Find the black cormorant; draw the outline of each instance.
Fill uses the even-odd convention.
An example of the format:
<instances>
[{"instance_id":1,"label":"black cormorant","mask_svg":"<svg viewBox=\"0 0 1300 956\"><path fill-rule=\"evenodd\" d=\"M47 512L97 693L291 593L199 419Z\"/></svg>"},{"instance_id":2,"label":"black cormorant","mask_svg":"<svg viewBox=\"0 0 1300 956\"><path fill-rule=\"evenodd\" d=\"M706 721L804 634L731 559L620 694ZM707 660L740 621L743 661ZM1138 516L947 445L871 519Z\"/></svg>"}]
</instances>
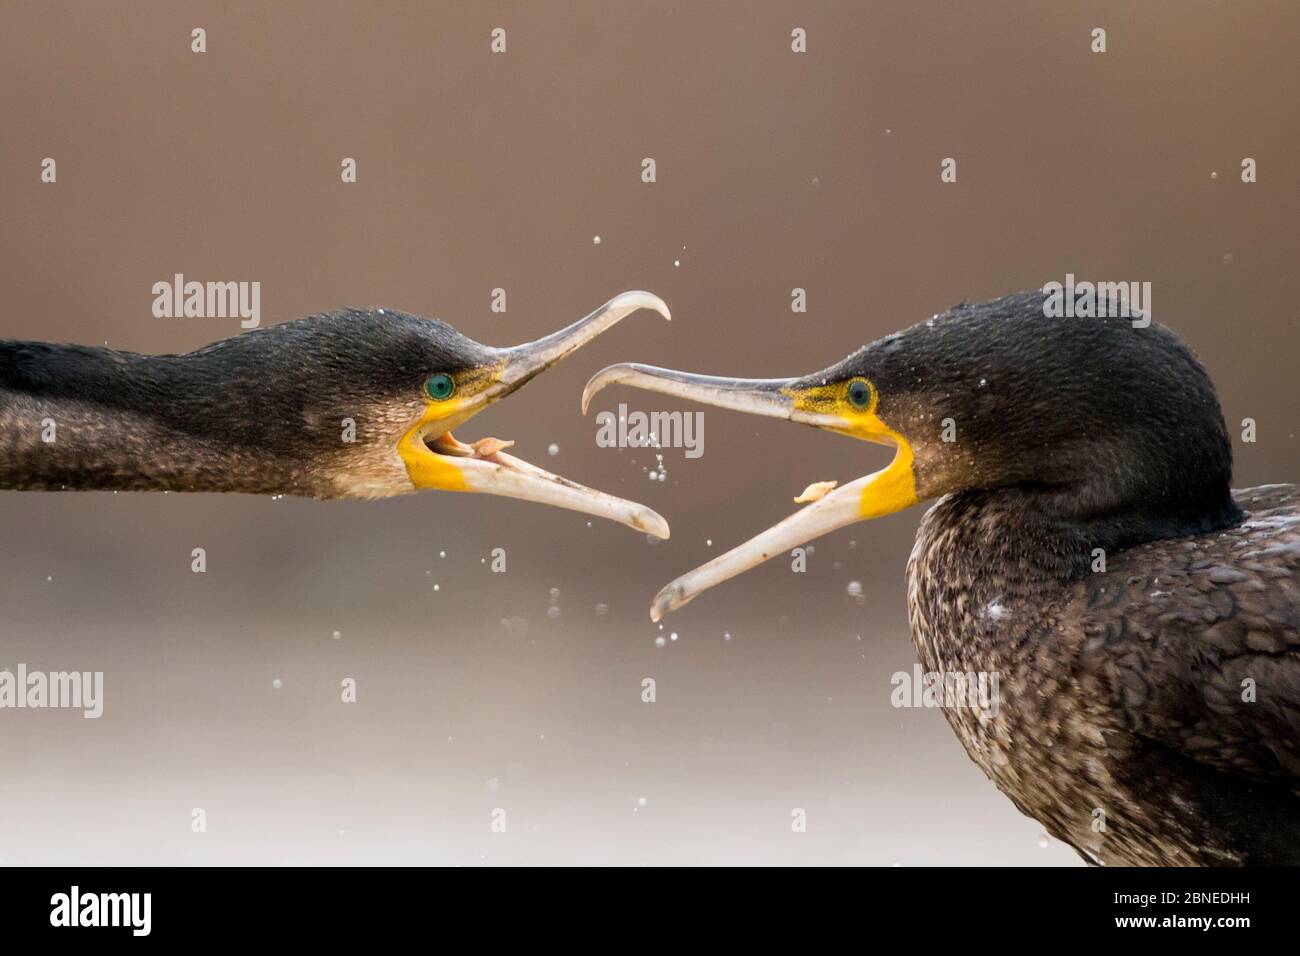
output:
<instances>
[{"instance_id":1,"label":"black cormorant","mask_svg":"<svg viewBox=\"0 0 1300 956\"><path fill-rule=\"evenodd\" d=\"M663 518L648 508L573 483L503 452L511 443L487 438L468 445L453 438L452 431L638 308L669 314L664 302L647 292L624 293L573 325L534 342L510 348L483 346L440 321L385 309L332 312L248 332L183 355L143 355L104 348L0 340L0 488L30 490L102 489L241 492L333 498L381 498L429 488L480 492L536 501L612 519L665 539L670 532Z\"/></svg>"},{"instance_id":2,"label":"black cormorant","mask_svg":"<svg viewBox=\"0 0 1300 956\"><path fill-rule=\"evenodd\" d=\"M938 675L998 674L997 711L948 705L944 713L972 759L1015 804L1092 863L1173 865L1300 864L1300 499L1293 484L1230 491L1231 445L1211 381L1188 347L1168 328L1117 318L1046 318L1042 291L958 307L861 349L832 367L798 379L748 380L694 375L631 364L607 367L588 383L583 402L607 384L623 383L727 408L782 418L897 447L892 465L831 491L811 485L809 506L751 540L667 585L653 601L654 620L753 565L837 528L938 497L922 521L906 572L912 637L925 670Z\"/></svg>"}]
</instances>

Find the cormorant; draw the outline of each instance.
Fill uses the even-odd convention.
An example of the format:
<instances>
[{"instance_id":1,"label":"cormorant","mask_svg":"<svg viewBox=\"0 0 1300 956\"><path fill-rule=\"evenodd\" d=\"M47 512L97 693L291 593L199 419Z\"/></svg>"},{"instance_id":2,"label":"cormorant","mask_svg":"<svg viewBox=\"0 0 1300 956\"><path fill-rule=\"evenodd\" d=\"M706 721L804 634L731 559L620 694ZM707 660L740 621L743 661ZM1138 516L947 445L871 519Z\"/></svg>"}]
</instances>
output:
<instances>
[{"instance_id":1,"label":"cormorant","mask_svg":"<svg viewBox=\"0 0 1300 956\"><path fill-rule=\"evenodd\" d=\"M627 292L567 328L513 349L484 346L440 321L384 309L331 312L248 332L182 355L143 355L104 348L16 341L0 341L0 488L32 490L104 489L239 492L333 498L381 498L430 488L481 492L535 501L608 518L664 539L670 534L666 521L649 508L589 489L504 453L512 443L489 438L465 445L451 431L636 310L646 308L670 317L665 303L647 292Z\"/></svg>"},{"instance_id":2,"label":"cormorant","mask_svg":"<svg viewBox=\"0 0 1300 956\"><path fill-rule=\"evenodd\" d=\"M608 384L623 383L727 408L799 422L897 448L892 465L833 490L810 485L807 507L739 547L674 580L655 597L654 620L728 578L829 531L938 497L922 521L906 572L912 641L930 674L999 674L997 716L970 707L945 706L946 717L972 759L1017 806L1091 863L1130 865L1296 864L1300 862L1300 502L1294 484L1231 490L1231 446L1212 382L1189 348L1169 329L1116 318L1047 318L1041 290L953 309L866 346L833 366L798 379L748 380L696 375L633 364L612 365L589 381L582 402Z\"/></svg>"}]
</instances>

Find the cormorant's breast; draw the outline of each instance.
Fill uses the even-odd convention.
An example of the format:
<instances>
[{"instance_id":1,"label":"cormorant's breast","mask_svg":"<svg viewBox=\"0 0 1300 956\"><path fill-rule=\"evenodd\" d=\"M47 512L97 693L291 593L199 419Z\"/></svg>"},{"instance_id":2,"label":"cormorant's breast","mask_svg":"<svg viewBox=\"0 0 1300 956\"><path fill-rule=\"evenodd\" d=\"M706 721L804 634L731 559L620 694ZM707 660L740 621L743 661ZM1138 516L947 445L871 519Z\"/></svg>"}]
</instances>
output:
<instances>
[{"instance_id":1,"label":"cormorant's breast","mask_svg":"<svg viewBox=\"0 0 1300 956\"><path fill-rule=\"evenodd\" d=\"M1090 859L1126 864L1300 863L1300 587L1300 495L1294 485L1272 485L1238 491L1235 498L1245 517L1239 524L1205 534L1143 543L1109 554L1078 576L1053 574L1056 558L1038 539L1034 514L1014 491L954 495L939 501L924 518L908 568L909 614L915 643L926 671L998 673L1000 693L998 716L988 720L966 708L944 711L969 754L1016 804ZM1107 824L1103 832L1094 828L1098 811Z\"/></svg>"}]
</instances>

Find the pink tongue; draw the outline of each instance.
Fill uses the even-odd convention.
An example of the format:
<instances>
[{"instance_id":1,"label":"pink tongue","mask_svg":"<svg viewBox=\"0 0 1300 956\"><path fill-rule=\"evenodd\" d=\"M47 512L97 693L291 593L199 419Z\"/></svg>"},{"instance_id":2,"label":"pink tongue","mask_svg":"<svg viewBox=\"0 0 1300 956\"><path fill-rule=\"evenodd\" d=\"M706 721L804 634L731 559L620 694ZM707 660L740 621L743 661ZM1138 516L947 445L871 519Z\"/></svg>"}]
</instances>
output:
<instances>
[{"instance_id":1,"label":"pink tongue","mask_svg":"<svg viewBox=\"0 0 1300 956\"><path fill-rule=\"evenodd\" d=\"M504 449L511 447L516 443L512 440L503 440L491 437L485 437L471 443L477 457L484 458L489 458Z\"/></svg>"}]
</instances>

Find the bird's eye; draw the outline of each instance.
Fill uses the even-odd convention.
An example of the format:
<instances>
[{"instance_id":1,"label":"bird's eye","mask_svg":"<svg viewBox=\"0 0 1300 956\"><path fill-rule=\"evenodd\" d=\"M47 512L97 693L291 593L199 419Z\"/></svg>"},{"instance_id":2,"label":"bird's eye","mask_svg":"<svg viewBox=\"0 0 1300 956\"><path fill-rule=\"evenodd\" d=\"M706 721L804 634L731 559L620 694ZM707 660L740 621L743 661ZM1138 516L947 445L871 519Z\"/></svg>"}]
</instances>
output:
<instances>
[{"instance_id":1,"label":"bird's eye","mask_svg":"<svg viewBox=\"0 0 1300 956\"><path fill-rule=\"evenodd\" d=\"M871 402L871 387L865 379L854 379L848 386L848 398L851 405L858 409L865 409Z\"/></svg>"},{"instance_id":2,"label":"bird's eye","mask_svg":"<svg viewBox=\"0 0 1300 956\"><path fill-rule=\"evenodd\" d=\"M451 376L443 373L438 373L430 377L426 383L426 393L435 401L444 401L451 397L455 389L455 383Z\"/></svg>"}]
</instances>

